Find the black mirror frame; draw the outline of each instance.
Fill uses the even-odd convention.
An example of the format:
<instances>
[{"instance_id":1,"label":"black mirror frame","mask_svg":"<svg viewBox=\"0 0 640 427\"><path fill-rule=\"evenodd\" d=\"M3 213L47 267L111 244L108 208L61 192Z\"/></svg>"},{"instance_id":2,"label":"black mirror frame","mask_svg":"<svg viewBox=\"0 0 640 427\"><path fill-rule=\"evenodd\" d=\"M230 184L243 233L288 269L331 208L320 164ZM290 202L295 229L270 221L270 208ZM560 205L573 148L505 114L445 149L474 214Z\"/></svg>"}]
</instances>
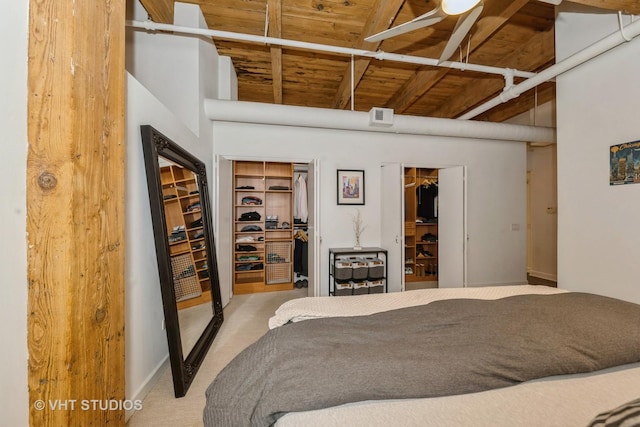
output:
<instances>
[{"instance_id":1,"label":"black mirror frame","mask_svg":"<svg viewBox=\"0 0 640 427\"><path fill-rule=\"evenodd\" d=\"M205 164L161 133L149 125L141 125L141 132L156 251L171 367L172 371L175 397L181 397L185 395L223 322L223 313L216 253ZM195 173L198 179L204 234L211 291L213 314L204 331L186 357L184 357L178 319L178 313L171 265L170 251L167 232L158 158L163 157Z\"/></svg>"}]
</instances>

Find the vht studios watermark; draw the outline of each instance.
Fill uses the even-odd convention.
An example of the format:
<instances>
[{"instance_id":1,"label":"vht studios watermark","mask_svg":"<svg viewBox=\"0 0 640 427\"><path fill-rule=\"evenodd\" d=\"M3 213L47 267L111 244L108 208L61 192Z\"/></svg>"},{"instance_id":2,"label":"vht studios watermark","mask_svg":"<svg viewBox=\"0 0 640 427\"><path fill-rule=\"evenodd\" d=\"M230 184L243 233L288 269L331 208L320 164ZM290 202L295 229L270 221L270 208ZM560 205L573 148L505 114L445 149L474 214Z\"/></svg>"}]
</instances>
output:
<instances>
[{"instance_id":1,"label":"vht studios watermark","mask_svg":"<svg viewBox=\"0 0 640 427\"><path fill-rule=\"evenodd\" d=\"M141 410L143 406L141 400L118 400L80 399L57 399L53 400L36 400L33 405L35 409L39 411L46 410L70 410L95 411L132 410Z\"/></svg>"}]
</instances>

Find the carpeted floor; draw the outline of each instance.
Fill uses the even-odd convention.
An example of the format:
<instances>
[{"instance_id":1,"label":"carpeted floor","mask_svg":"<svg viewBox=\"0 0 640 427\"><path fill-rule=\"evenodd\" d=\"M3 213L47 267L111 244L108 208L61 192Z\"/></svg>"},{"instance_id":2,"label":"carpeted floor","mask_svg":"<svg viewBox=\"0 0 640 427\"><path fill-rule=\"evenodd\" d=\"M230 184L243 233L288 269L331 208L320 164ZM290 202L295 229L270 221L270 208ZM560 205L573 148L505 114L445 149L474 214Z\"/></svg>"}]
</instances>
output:
<instances>
[{"instance_id":1,"label":"carpeted floor","mask_svg":"<svg viewBox=\"0 0 640 427\"><path fill-rule=\"evenodd\" d=\"M186 396L177 400L174 396L172 378L168 361L162 368L161 377L142 403L143 408L132 416L126 425L132 427L146 427L150 426L165 427L202 426L202 415L205 402L205 390L220 370L225 366L242 350L255 341L268 330L268 320L279 306L288 300L307 296L307 289L303 288L294 290L235 296L224 310L225 320Z\"/></svg>"}]
</instances>

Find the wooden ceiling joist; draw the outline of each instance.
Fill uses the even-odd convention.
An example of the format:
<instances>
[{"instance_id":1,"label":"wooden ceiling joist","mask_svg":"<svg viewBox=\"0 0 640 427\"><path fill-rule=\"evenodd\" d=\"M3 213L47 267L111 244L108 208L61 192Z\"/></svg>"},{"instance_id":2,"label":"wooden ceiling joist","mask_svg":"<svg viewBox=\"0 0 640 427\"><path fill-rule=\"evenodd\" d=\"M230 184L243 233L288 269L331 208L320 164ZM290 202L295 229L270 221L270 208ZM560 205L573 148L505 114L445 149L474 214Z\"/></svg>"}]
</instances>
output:
<instances>
[{"instance_id":1,"label":"wooden ceiling joist","mask_svg":"<svg viewBox=\"0 0 640 427\"><path fill-rule=\"evenodd\" d=\"M397 113L421 116L457 117L500 91L504 83L502 79L469 71L462 74L455 70L355 56L352 64L349 57L323 52L307 52L292 48L215 38L219 54L231 57L237 73L239 100L327 108L347 109L354 89L353 109L366 112L373 106L393 108ZM261 36L265 34L265 14L267 5L269 24L267 35L271 37L325 45L429 58L439 58L456 22L456 17L447 18L431 26L419 29L376 43L364 42L366 37L415 18L435 8L439 0L367 0L349 1L327 0L242 0L181 0L187 3L199 5L209 29ZM554 26L556 8L543 0L484 0L484 10L460 49L470 63L533 72L542 70L543 65L554 62L554 45L544 42L544 49L531 47L529 42ZM575 8L579 5L600 8L602 13L615 15L617 11L640 15L640 0L563 0L562 8ZM174 0L139 0L155 22L172 23ZM503 109L516 104L508 103L494 109ZM518 53L531 56L524 62Z\"/></svg>"},{"instance_id":2,"label":"wooden ceiling joist","mask_svg":"<svg viewBox=\"0 0 640 427\"><path fill-rule=\"evenodd\" d=\"M621 11L628 14L639 15L640 13L640 1L636 0L569 0L575 3L585 5L608 10Z\"/></svg>"},{"instance_id":3,"label":"wooden ceiling joist","mask_svg":"<svg viewBox=\"0 0 640 427\"><path fill-rule=\"evenodd\" d=\"M271 46L270 51L271 59L273 95L275 104L282 104L283 100L282 65L282 48L279 46ZM282 36L282 5L281 0L268 0L267 4L268 10L268 37L281 38Z\"/></svg>"},{"instance_id":4,"label":"wooden ceiling joist","mask_svg":"<svg viewBox=\"0 0 640 427\"><path fill-rule=\"evenodd\" d=\"M475 80L458 89L456 93L451 96L447 103L440 105L433 114L438 117L456 117L484 102L489 97L497 96L504 88L506 82L495 79L486 79L482 80ZM503 59L503 63L516 65L523 69L534 69L538 68L542 65L548 63L554 59L554 30L550 29L547 31L538 33L525 44L522 49Z\"/></svg>"},{"instance_id":5,"label":"wooden ceiling joist","mask_svg":"<svg viewBox=\"0 0 640 427\"><path fill-rule=\"evenodd\" d=\"M392 23L405 0L377 0L373 7L371 15L367 20L361 33L357 48L369 50L373 51L377 50L381 42L370 43L363 41L365 37L387 29ZM343 78L334 98L334 108L342 109L346 107L351 97L351 87L357 87L372 59L364 58L355 58L353 84L351 81L351 64L349 63L342 74Z\"/></svg>"},{"instance_id":6,"label":"wooden ceiling joist","mask_svg":"<svg viewBox=\"0 0 640 427\"><path fill-rule=\"evenodd\" d=\"M140 0L140 2L147 12L152 21L159 23L173 24L174 18L174 0Z\"/></svg>"},{"instance_id":7,"label":"wooden ceiling joist","mask_svg":"<svg viewBox=\"0 0 640 427\"><path fill-rule=\"evenodd\" d=\"M434 70L429 67L423 67L416 71L412 78L406 82L400 90L388 101L387 106L401 113L405 112L416 100L420 98L439 81L446 76L449 71L448 69ZM477 30L473 35L471 39L472 43L470 48L472 52L481 45L510 18L529 2L527 0L498 0L489 4L485 13L480 19L477 24ZM442 47L439 45L431 50L430 54L434 57L439 57Z\"/></svg>"}]
</instances>

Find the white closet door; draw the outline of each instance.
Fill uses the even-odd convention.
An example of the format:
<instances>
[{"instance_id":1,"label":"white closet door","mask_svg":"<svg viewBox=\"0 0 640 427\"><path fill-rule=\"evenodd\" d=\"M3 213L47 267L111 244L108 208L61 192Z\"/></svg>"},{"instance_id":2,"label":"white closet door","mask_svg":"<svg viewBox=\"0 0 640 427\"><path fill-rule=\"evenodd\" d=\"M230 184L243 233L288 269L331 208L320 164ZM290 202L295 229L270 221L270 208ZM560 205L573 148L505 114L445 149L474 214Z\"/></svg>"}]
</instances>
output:
<instances>
[{"instance_id":1,"label":"white closet door","mask_svg":"<svg viewBox=\"0 0 640 427\"><path fill-rule=\"evenodd\" d=\"M404 180L404 168L402 164L393 163L391 164L383 164L381 168L381 194L382 198L381 209L381 248L388 250L387 265L387 292L394 292L405 291L404 274Z\"/></svg>"},{"instance_id":2,"label":"white closet door","mask_svg":"<svg viewBox=\"0 0 640 427\"><path fill-rule=\"evenodd\" d=\"M232 204L234 187L232 161L216 154L216 180L217 184L215 194L215 206L212 206L212 212L217 216L213 219L215 228L216 242L216 247L222 302L223 308L230 300L232 295L233 271L233 227L234 221Z\"/></svg>"},{"instance_id":3,"label":"white closet door","mask_svg":"<svg viewBox=\"0 0 640 427\"><path fill-rule=\"evenodd\" d=\"M321 182L319 174L320 170L319 159L316 159L308 164L307 181L308 218L307 222L308 226L308 277L310 282L308 288L308 296L320 296L320 267L321 242L318 217L319 219L319 189L317 183Z\"/></svg>"},{"instance_id":4,"label":"white closet door","mask_svg":"<svg viewBox=\"0 0 640 427\"><path fill-rule=\"evenodd\" d=\"M438 288L466 287L466 275L465 232L466 228L465 219L465 166L438 169Z\"/></svg>"}]
</instances>

